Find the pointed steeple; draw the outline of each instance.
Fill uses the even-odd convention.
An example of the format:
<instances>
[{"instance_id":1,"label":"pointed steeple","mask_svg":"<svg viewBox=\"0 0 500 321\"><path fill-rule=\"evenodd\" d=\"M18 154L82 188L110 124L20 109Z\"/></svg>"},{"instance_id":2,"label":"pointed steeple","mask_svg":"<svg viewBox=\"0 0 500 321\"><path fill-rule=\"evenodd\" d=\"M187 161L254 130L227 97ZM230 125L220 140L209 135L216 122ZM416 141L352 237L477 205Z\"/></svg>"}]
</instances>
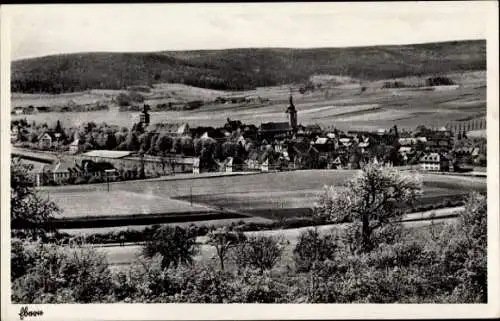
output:
<instances>
[{"instance_id":1,"label":"pointed steeple","mask_svg":"<svg viewBox=\"0 0 500 321\"><path fill-rule=\"evenodd\" d=\"M292 90L290 87L289 105L286 111L289 115L290 126L295 132L297 129L297 112L294 104L293 103L293 99Z\"/></svg>"}]
</instances>

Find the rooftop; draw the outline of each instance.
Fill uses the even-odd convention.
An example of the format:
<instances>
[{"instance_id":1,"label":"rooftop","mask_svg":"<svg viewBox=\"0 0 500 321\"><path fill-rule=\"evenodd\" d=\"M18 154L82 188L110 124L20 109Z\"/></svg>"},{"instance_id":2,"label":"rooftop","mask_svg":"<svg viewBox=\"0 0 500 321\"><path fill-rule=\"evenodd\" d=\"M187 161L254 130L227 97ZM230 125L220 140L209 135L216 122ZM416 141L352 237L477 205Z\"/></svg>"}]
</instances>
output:
<instances>
[{"instance_id":1,"label":"rooftop","mask_svg":"<svg viewBox=\"0 0 500 321\"><path fill-rule=\"evenodd\" d=\"M440 162L441 158L441 156L437 153L432 153L425 155L419 160L422 162L436 162L436 163Z\"/></svg>"},{"instance_id":2,"label":"rooftop","mask_svg":"<svg viewBox=\"0 0 500 321\"><path fill-rule=\"evenodd\" d=\"M315 144L326 144L328 140L328 138L326 137L318 137L314 143Z\"/></svg>"},{"instance_id":3,"label":"rooftop","mask_svg":"<svg viewBox=\"0 0 500 321\"><path fill-rule=\"evenodd\" d=\"M289 124L288 122L281 122L277 123L273 122L268 122L270 123L262 123L260 127L260 130L263 131L289 131L292 129Z\"/></svg>"},{"instance_id":4,"label":"rooftop","mask_svg":"<svg viewBox=\"0 0 500 321\"><path fill-rule=\"evenodd\" d=\"M95 150L84 153L83 156L90 157L91 157L114 158L112 159L122 158L130 155L133 153L130 151L122 151L102 150Z\"/></svg>"}]
</instances>

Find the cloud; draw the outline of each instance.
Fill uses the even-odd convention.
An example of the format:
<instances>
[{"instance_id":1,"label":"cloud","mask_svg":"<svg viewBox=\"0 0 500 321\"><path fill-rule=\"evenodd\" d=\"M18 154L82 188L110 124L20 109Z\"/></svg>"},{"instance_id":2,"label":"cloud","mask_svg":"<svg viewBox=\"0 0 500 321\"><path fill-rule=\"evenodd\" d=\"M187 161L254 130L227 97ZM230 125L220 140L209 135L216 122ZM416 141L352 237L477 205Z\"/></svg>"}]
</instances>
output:
<instances>
[{"instance_id":1,"label":"cloud","mask_svg":"<svg viewBox=\"0 0 500 321\"><path fill-rule=\"evenodd\" d=\"M76 5L10 6L8 11L11 22L12 38L12 55L14 59L58 53L86 51L149 51L199 49L217 49L241 47L335 47L386 44L398 44L437 41L485 38L486 22L482 17L491 9L491 5L479 2L473 4L465 2L427 5L417 2L403 3L306 3L216 4L166 4Z\"/></svg>"}]
</instances>

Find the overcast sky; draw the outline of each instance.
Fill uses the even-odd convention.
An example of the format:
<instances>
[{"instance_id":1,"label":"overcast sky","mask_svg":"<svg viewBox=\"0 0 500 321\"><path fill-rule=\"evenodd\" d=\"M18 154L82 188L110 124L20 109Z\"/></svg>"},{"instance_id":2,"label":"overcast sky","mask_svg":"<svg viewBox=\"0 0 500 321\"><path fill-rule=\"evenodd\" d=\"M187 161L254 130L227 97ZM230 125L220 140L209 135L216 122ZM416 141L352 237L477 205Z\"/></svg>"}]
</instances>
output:
<instances>
[{"instance_id":1,"label":"overcast sky","mask_svg":"<svg viewBox=\"0 0 500 321\"><path fill-rule=\"evenodd\" d=\"M10 19L12 60L61 53L97 51L144 51L235 48L248 47L338 47L385 44L404 44L467 39L486 39L486 16L492 9L491 3L454 2L434 3L369 3L301 3L249 4L167 4L73 5L9 6L7 15Z\"/></svg>"}]
</instances>

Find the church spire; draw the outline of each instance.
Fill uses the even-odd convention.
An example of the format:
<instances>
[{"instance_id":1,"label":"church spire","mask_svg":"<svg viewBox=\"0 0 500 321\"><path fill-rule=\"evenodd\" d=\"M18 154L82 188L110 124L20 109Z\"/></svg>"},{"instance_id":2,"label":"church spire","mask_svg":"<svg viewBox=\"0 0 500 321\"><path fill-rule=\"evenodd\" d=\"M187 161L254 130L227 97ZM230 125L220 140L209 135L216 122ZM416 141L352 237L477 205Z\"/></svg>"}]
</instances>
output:
<instances>
[{"instance_id":1,"label":"church spire","mask_svg":"<svg viewBox=\"0 0 500 321\"><path fill-rule=\"evenodd\" d=\"M292 90L290 87L289 105L286 112L289 114L289 118L290 126L294 131L297 129L297 112L294 104L293 103L293 99Z\"/></svg>"}]
</instances>

